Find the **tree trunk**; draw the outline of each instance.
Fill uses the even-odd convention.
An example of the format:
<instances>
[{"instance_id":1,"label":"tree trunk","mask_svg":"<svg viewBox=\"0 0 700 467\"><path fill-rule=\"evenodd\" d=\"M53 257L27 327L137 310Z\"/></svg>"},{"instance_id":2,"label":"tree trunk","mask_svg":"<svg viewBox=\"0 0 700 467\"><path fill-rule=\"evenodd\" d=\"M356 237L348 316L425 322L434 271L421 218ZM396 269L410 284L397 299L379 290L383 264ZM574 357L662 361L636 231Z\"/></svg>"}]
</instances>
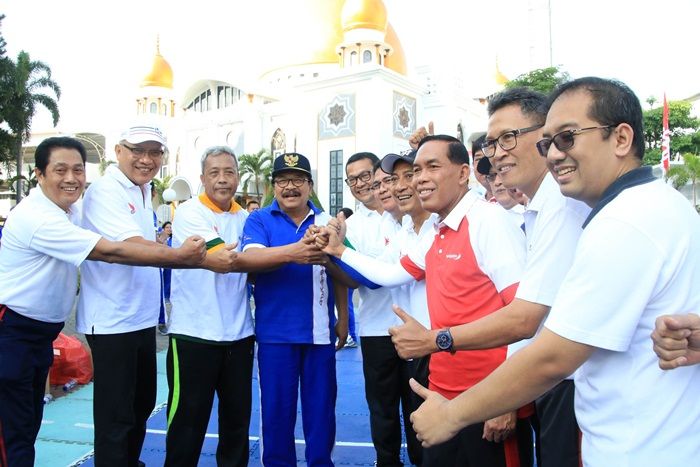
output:
<instances>
[{"instance_id":1,"label":"tree trunk","mask_svg":"<svg viewBox=\"0 0 700 467\"><path fill-rule=\"evenodd\" d=\"M23 188L22 171L23 161L22 144L22 140L20 136L17 141L16 152L16 169L17 173L16 192L16 205L20 202L23 196Z\"/></svg>"}]
</instances>

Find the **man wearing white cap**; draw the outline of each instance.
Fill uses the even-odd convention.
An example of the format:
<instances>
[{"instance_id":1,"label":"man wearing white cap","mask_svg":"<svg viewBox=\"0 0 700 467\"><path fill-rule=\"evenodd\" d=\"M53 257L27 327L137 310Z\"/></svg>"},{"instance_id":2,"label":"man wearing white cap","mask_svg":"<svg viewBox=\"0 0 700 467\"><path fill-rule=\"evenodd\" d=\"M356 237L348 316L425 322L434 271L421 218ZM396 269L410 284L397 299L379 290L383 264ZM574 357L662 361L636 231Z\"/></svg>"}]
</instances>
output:
<instances>
[{"instance_id":1,"label":"man wearing white cap","mask_svg":"<svg viewBox=\"0 0 700 467\"><path fill-rule=\"evenodd\" d=\"M160 301L159 272L157 268L140 267L85 261L81 266L81 290L77 314L77 330L85 334L92 351L94 374L95 463L99 466L137 466L145 434L146 422L155 404L156 388L155 329L158 319ZM93 183L86 192L84 202L83 226L110 240L156 245L149 181L158 173L166 149L166 138L159 128L149 125L131 126L123 132L115 148L118 164L107 168L105 175Z\"/></svg>"}]
</instances>

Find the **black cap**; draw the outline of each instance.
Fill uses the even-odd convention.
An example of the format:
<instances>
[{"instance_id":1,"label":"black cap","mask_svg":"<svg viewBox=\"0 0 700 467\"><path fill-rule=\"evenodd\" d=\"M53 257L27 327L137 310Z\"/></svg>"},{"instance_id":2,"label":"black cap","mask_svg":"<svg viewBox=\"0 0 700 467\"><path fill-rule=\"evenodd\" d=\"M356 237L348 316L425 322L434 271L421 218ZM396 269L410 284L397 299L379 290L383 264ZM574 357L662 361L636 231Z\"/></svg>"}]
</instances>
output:
<instances>
[{"instance_id":1,"label":"black cap","mask_svg":"<svg viewBox=\"0 0 700 467\"><path fill-rule=\"evenodd\" d=\"M274 159L272 175L273 178L283 171L293 171L291 170L302 172L306 174L311 178L311 169L309 160L301 154L297 153L284 153Z\"/></svg>"},{"instance_id":2,"label":"black cap","mask_svg":"<svg viewBox=\"0 0 700 467\"><path fill-rule=\"evenodd\" d=\"M394 168L396 163L400 161L406 162L412 166L415 160L417 150L412 150L408 152L400 154L395 154L391 153L384 156L381 160L380 164L382 171L388 174L394 173Z\"/></svg>"},{"instance_id":3,"label":"black cap","mask_svg":"<svg viewBox=\"0 0 700 467\"><path fill-rule=\"evenodd\" d=\"M488 158L484 156L478 162L476 166L476 171L483 175L488 175L492 166L489 158Z\"/></svg>"}]
</instances>

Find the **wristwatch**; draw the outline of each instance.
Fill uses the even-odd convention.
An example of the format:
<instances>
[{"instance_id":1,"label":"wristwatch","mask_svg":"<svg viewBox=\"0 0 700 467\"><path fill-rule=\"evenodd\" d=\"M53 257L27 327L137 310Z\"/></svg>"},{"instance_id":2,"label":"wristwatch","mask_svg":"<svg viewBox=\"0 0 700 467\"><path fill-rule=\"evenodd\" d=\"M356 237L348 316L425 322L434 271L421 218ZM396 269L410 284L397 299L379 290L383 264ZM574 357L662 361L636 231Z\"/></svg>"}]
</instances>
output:
<instances>
[{"instance_id":1,"label":"wristwatch","mask_svg":"<svg viewBox=\"0 0 700 467\"><path fill-rule=\"evenodd\" d=\"M453 346L453 339L451 334L449 328L439 330L436 339L436 345L440 351L448 351L454 354L455 350Z\"/></svg>"}]
</instances>

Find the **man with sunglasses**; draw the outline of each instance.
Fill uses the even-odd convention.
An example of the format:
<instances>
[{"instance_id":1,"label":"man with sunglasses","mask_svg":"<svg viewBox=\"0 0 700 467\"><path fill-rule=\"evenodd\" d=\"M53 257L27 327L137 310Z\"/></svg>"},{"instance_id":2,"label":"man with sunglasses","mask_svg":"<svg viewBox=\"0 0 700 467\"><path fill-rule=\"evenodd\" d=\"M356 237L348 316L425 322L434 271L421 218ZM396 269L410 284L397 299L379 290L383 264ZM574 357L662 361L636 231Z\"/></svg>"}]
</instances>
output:
<instances>
[{"instance_id":1,"label":"man with sunglasses","mask_svg":"<svg viewBox=\"0 0 700 467\"><path fill-rule=\"evenodd\" d=\"M648 337L656 319L664 313L687 313L700 307L700 294L694 284L700 283L700 219L680 194L652 175L650 167L641 167L645 147L641 104L632 91L620 82L590 77L563 84L554 93L538 148L546 155L547 164L564 194L583 201L593 208L585 222L572 266L562 283L544 328L535 341L510 359L477 386L449 402L434 393L414 385L427 401L411 418L424 446L442 442L462 427L525 403L553 386L567 375L576 372L576 414L583 432L583 462L589 467L680 465L696 464L700 451L696 436L700 429L700 405L696 403L700 377L700 367L696 366L665 372L659 368Z\"/></svg>"},{"instance_id":2,"label":"man with sunglasses","mask_svg":"<svg viewBox=\"0 0 700 467\"><path fill-rule=\"evenodd\" d=\"M584 203L564 197L552 175L548 173L544 158L539 155L535 144L541 137L547 110L547 98L540 93L522 88L505 90L491 99L488 106L489 118L488 129L482 150L500 176L504 186L521 190L530 199L524 214L524 224L527 240L527 258L524 271L514 300L503 308L479 320L451 328L454 348L461 350L483 349L512 344L530 338L538 332L553 302L560 284L571 265L582 225L590 209ZM533 422L537 437L538 464L542 467L575 467L579 465L579 433L573 409L574 380L570 377L535 401L536 418ZM411 323L396 330L394 342L404 358L417 357L439 351L436 344L437 330L432 331ZM519 343L510 352L523 346Z\"/></svg>"},{"instance_id":3,"label":"man with sunglasses","mask_svg":"<svg viewBox=\"0 0 700 467\"><path fill-rule=\"evenodd\" d=\"M358 286L359 304L357 313L365 383L365 394L370 414L370 429L378 466L401 466L401 421L400 404L402 392L406 400L410 391L404 371L406 364L398 355L386 330L400 322L391 310L392 300L390 290L366 281ZM347 177L345 181L358 204L355 214L347 220L346 242L352 249L376 258L388 254L389 248L401 226L399 209L384 180L390 178L391 174L382 172L377 155L369 152L359 152L349 157L345 168ZM416 443L412 443L408 450L411 461L418 464L421 448Z\"/></svg>"},{"instance_id":4,"label":"man with sunglasses","mask_svg":"<svg viewBox=\"0 0 700 467\"><path fill-rule=\"evenodd\" d=\"M244 227L242 244L246 262L260 265L267 261L267 267L255 275L254 299L256 304L255 331L258 347L258 362L261 403L262 461L264 465L293 465L297 463L294 436L298 397L300 396L306 446L305 453L307 465L333 466L331 456L335 440L335 405L337 389L335 367L336 336L341 348L347 337L347 308L339 307L339 315L336 323L334 296L347 296L347 285L355 285L314 243L315 227L326 225L331 217L317 208L310 200L313 184L309 159L299 153L287 153L279 156L273 162L272 178L275 198L272 204L251 213Z\"/></svg>"}]
</instances>

